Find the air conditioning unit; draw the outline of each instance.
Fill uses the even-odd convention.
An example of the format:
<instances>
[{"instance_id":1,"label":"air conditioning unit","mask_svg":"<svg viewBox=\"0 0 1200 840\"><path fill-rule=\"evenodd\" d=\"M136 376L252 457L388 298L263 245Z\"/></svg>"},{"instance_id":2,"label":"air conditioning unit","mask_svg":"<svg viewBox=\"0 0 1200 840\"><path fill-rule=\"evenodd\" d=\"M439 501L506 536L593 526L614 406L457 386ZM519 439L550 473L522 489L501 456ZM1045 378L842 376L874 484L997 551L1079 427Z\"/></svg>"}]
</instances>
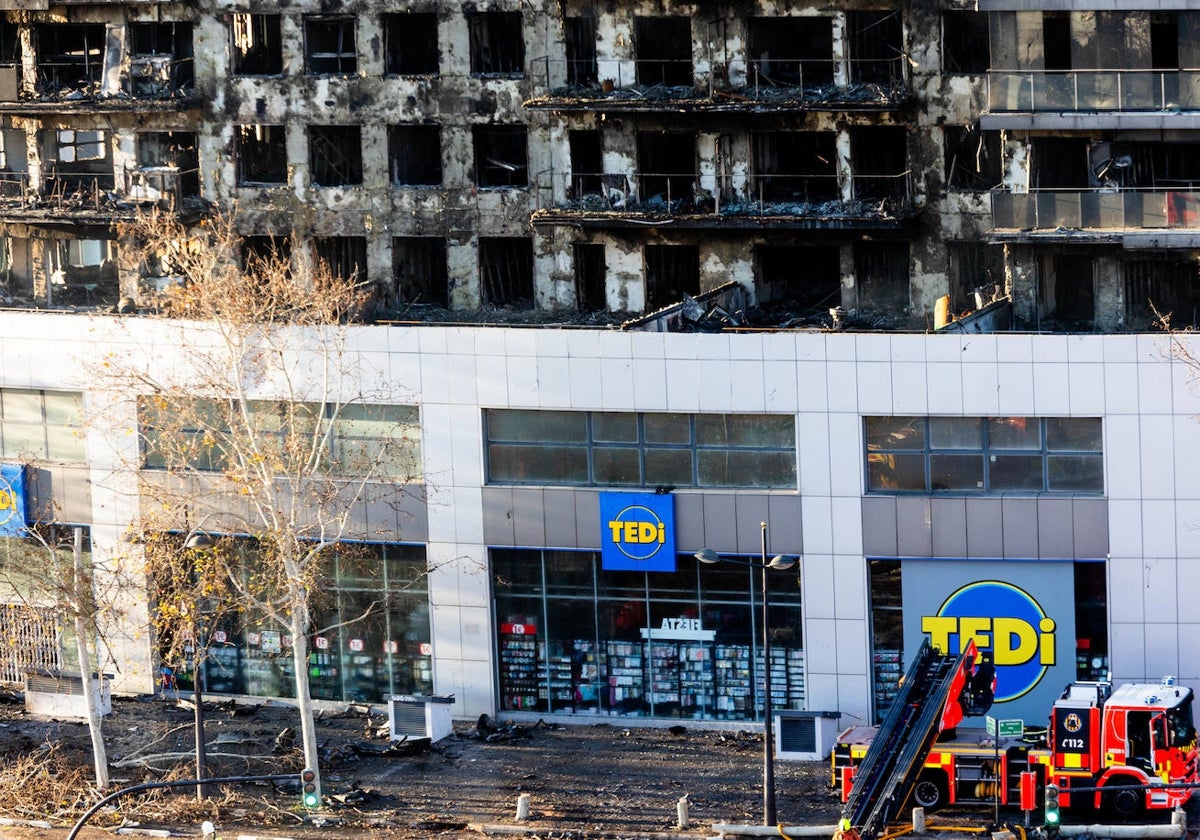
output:
<instances>
[{"instance_id":1,"label":"air conditioning unit","mask_svg":"<svg viewBox=\"0 0 1200 840\"><path fill-rule=\"evenodd\" d=\"M777 757L783 760L819 761L828 758L837 735L837 723L841 712L780 710L775 713L775 749Z\"/></svg>"},{"instance_id":2,"label":"air conditioning unit","mask_svg":"<svg viewBox=\"0 0 1200 840\"><path fill-rule=\"evenodd\" d=\"M87 713L82 676L56 671L30 671L25 674L25 697L26 711L32 714L58 719L87 720ZM110 675L106 675L92 684L93 700L102 716L111 713Z\"/></svg>"},{"instance_id":3,"label":"air conditioning unit","mask_svg":"<svg viewBox=\"0 0 1200 840\"><path fill-rule=\"evenodd\" d=\"M409 695L391 695L388 700L390 735L392 741L399 741L417 738L429 738L432 742L436 742L452 734L451 707L454 701L453 696Z\"/></svg>"}]
</instances>

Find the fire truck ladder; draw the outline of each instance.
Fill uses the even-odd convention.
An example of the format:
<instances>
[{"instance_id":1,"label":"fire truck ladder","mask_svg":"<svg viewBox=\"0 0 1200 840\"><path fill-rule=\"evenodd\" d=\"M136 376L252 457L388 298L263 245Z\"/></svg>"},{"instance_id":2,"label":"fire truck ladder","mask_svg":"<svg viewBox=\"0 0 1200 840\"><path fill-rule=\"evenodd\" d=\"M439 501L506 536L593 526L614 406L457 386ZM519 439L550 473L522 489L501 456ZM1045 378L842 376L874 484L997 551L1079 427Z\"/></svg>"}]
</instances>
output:
<instances>
[{"instance_id":1,"label":"fire truck ladder","mask_svg":"<svg viewBox=\"0 0 1200 840\"><path fill-rule=\"evenodd\" d=\"M930 751L939 733L943 712L950 695L954 678L970 654L951 656L936 652L926 639L911 664L888 711L855 774L853 785L842 811L841 826L853 828L863 840L873 840L894 819L909 797Z\"/></svg>"}]
</instances>

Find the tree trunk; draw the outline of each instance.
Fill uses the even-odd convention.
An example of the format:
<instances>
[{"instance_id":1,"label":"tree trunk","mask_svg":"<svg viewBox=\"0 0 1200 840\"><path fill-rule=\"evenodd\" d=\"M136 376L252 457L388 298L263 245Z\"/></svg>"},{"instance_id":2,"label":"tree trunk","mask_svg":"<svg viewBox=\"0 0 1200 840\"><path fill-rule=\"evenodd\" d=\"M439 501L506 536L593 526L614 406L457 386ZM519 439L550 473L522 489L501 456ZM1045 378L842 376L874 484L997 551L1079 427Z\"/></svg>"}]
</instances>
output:
<instances>
[{"instance_id":1,"label":"tree trunk","mask_svg":"<svg viewBox=\"0 0 1200 840\"><path fill-rule=\"evenodd\" d=\"M314 711L311 697L309 667L308 627L309 623L307 605L294 601L290 627L295 675L297 707L300 718L305 767L313 770L316 774L315 780L318 798L320 802L322 794Z\"/></svg>"},{"instance_id":2,"label":"tree trunk","mask_svg":"<svg viewBox=\"0 0 1200 840\"><path fill-rule=\"evenodd\" d=\"M76 643L86 710L93 751L96 786L101 792L109 787L108 764L102 730L102 718L98 705L103 678L98 668L94 669L88 647L88 625L84 615L84 605L91 603L92 593L83 590L91 584L84 570L82 551L82 528L76 526L73 538L74 624Z\"/></svg>"}]
</instances>

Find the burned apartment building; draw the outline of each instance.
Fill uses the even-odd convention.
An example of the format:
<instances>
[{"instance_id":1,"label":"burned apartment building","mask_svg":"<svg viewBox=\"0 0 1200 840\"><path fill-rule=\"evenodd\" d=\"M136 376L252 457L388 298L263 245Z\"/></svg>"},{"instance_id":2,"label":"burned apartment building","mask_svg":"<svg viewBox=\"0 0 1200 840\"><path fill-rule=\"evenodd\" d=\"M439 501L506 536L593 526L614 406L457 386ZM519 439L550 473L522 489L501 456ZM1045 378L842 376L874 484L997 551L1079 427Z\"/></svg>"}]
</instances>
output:
<instances>
[{"instance_id":1,"label":"burned apartment building","mask_svg":"<svg viewBox=\"0 0 1200 840\"><path fill-rule=\"evenodd\" d=\"M321 2L89 0L0 0L0 267L10 302L52 306L151 308L155 293L174 281L169 266L141 265L119 247L118 223L153 205L195 219L211 206L237 207L248 248L270 247L292 232L337 271L371 284L383 319L596 319L655 327L642 317L698 296L751 323L823 325L836 313L861 329L929 329L973 309L1002 306L1001 328L1078 330L1146 329L1156 308L1192 324L1197 199L1190 186L1197 164L1190 115L1199 11L1099 11L1019 0L820 3L642 2Z\"/></svg>"}]
</instances>

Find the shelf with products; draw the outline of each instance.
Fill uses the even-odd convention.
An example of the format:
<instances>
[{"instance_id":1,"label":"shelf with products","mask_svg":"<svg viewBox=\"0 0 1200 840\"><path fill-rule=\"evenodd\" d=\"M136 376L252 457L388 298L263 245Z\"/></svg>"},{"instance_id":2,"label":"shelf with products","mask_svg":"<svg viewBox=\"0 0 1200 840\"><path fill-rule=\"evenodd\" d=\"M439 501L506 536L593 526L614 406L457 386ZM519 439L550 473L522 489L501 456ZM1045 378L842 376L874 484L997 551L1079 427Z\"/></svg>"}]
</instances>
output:
<instances>
[{"instance_id":1,"label":"shelf with products","mask_svg":"<svg viewBox=\"0 0 1200 840\"><path fill-rule=\"evenodd\" d=\"M713 649L712 645L707 643L681 643L679 647L679 682L681 714L687 716L706 716L710 714L714 703L715 691Z\"/></svg>"},{"instance_id":2,"label":"shelf with products","mask_svg":"<svg viewBox=\"0 0 1200 840\"><path fill-rule=\"evenodd\" d=\"M771 700L772 708L779 709L788 707L789 686L788 649L772 646L770 654ZM763 654L761 650L755 652L755 677L756 697L760 697L764 686L763 664L764 660ZM763 705L760 699L756 699L755 706L761 713Z\"/></svg>"},{"instance_id":3,"label":"shelf with products","mask_svg":"<svg viewBox=\"0 0 1200 840\"><path fill-rule=\"evenodd\" d=\"M502 709L507 711L546 710L544 653L540 656L535 625L506 623L500 625L499 642L499 677Z\"/></svg>"},{"instance_id":4,"label":"shelf with products","mask_svg":"<svg viewBox=\"0 0 1200 840\"><path fill-rule=\"evenodd\" d=\"M746 645L717 645L714 650L715 695L715 709L718 717L736 719L745 718L752 705L752 693L750 655L750 647Z\"/></svg>"},{"instance_id":5,"label":"shelf with products","mask_svg":"<svg viewBox=\"0 0 1200 840\"><path fill-rule=\"evenodd\" d=\"M607 681L605 703L606 708L617 713L640 710L644 702L644 662L643 647L641 643L618 641L609 641L604 643L604 655L607 667Z\"/></svg>"},{"instance_id":6,"label":"shelf with products","mask_svg":"<svg viewBox=\"0 0 1200 840\"><path fill-rule=\"evenodd\" d=\"M902 653L899 649L879 648L872 653L872 665L874 684L875 716L880 720L897 694L902 671Z\"/></svg>"}]
</instances>

